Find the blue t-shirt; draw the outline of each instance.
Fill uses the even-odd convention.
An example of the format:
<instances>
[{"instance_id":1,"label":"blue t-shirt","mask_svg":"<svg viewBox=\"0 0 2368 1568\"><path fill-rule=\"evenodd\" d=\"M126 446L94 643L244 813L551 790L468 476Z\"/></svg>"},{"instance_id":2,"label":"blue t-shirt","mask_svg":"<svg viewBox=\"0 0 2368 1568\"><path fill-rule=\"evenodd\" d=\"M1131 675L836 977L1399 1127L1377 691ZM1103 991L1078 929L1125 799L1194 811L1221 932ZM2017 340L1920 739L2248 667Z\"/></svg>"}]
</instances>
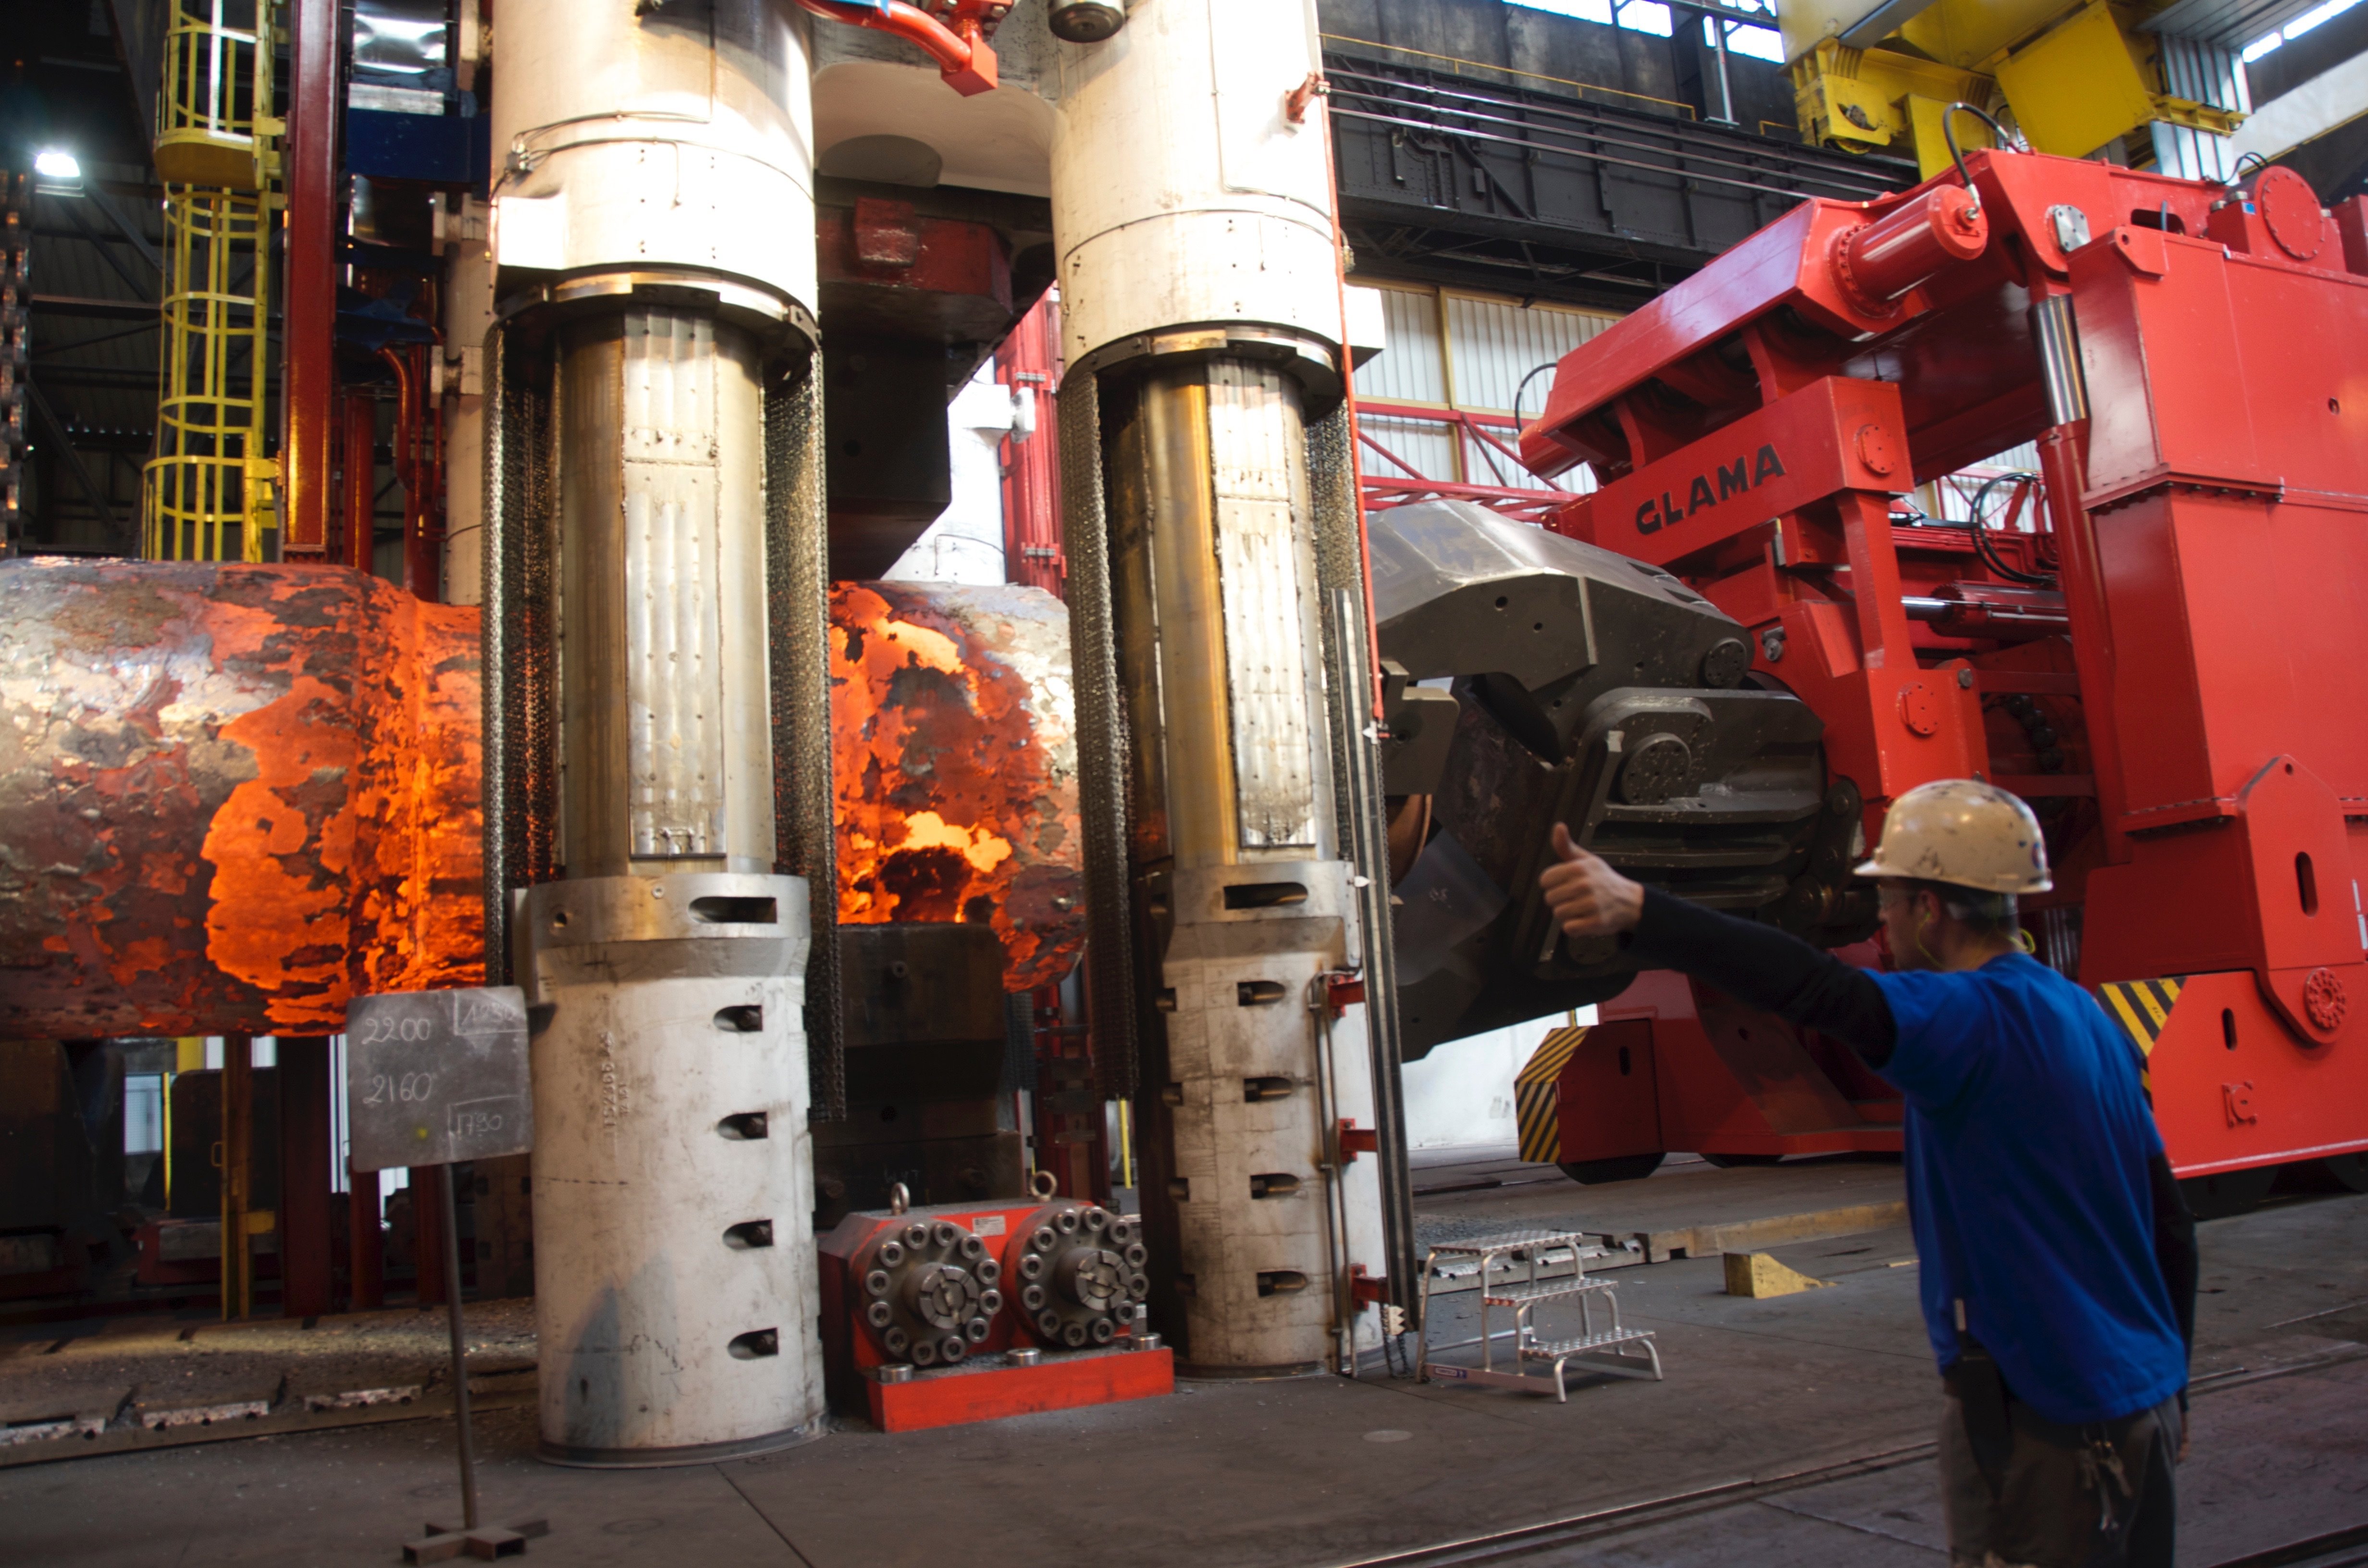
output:
<instances>
[{"instance_id":1,"label":"blue t-shirt","mask_svg":"<svg viewBox=\"0 0 2368 1568\"><path fill-rule=\"evenodd\" d=\"M2130 1415L2172 1397L2187 1381L2186 1353L2154 1249L2149 1159L2164 1147L2141 1088L2142 1058L2086 991L2026 956L2010 953L1971 971L1876 973L1897 1028L1896 1047L1882 1072L1907 1097L1906 1175L1928 1335L1944 1369L1958 1358L1957 1303L1963 1301L1966 1330L1994 1356L2013 1395L2051 1421L2077 1426Z\"/></svg>"}]
</instances>

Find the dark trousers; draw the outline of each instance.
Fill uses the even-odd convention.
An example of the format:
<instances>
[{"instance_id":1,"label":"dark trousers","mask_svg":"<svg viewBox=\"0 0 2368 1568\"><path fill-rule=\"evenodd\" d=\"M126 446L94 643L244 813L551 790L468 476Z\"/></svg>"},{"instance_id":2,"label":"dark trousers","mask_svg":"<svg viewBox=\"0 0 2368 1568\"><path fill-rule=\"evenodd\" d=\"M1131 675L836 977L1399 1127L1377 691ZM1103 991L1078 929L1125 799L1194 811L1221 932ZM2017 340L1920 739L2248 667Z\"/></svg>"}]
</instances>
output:
<instances>
[{"instance_id":1,"label":"dark trousers","mask_svg":"<svg viewBox=\"0 0 2368 1568\"><path fill-rule=\"evenodd\" d=\"M1952 1387L1941 1426L1939 1455L1952 1564L1960 1568L2171 1568L2175 1517L2174 1466L2184 1427L2176 1398L2127 1417L2079 1427L2047 1422L2017 1400L2006 1399L2002 1428L1994 1407L1978 1444L1967 1426L1967 1404Z\"/></svg>"}]
</instances>

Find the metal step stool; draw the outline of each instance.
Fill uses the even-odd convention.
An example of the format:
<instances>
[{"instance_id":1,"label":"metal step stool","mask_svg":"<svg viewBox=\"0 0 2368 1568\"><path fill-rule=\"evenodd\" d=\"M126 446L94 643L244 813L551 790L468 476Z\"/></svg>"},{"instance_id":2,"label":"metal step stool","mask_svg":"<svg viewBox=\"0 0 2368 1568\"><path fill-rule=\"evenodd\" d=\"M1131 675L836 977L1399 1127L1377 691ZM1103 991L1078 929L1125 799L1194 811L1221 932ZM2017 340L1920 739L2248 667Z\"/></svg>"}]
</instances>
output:
<instances>
[{"instance_id":1,"label":"metal step stool","mask_svg":"<svg viewBox=\"0 0 2368 1568\"><path fill-rule=\"evenodd\" d=\"M1556 1400L1566 1403L1565 1367L1576 1360L1586 1370L1659 1381L1663 1376L1652 1331L1622 1328L1613 1283L1585 1275L1586 1256L1605 1256L1580 1233L1528 1230L1430 1247L1425 1261L1422 1280L1423 1329L1416 1358L1422 1380L1467 1381L1543 1392L1545 1380L1524 1369L1529 1365L1551 1365ZM1433 1346L1429 1337L1433 1281L1476 1274L1480 1299L1480 1334L1474 1338ZM1543 1338L1533 1320L1537 1308L1548 1302L1577 1302L1580 1331L1575 1335ZM1471 1368L1434 1362L1430 1352L1476 1346L1481 1346L1481 1366ZM1512 1339L1515 1368L1498 1370L1493 1363L1496 1341ZM1509 1308L1513 1317L1510 1328L1494 1329L1490 1313ZM1593 1319L1599 1302L1608 1314L1609 1327L1598 1329Z\"/></svg>"}]
</instances>

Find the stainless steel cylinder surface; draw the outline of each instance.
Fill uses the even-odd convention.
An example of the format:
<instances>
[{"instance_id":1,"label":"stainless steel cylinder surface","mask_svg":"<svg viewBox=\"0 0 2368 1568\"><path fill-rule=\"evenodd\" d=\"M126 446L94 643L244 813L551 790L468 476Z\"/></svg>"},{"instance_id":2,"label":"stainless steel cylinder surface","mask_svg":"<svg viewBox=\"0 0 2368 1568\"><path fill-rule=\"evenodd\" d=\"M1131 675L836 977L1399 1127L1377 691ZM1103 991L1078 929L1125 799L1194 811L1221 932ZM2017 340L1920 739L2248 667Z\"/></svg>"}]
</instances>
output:
<instances>
[{"instance_id":1,"label":"stainless steel cylinder surface","mask_svg":"<svg viewBox=\"0 0 2368 1568\"><path fill-rule=\"evenodd\" d=\"M814 894L832 898L826 817L814 859L810 821L776 834L776 714L788 802L828 802L819 455L813 407L772 362L816 300L808 26L789 0L586 6L537 0L505 8L495 36L497 173L490 234L505 314L489 372L504 409L487 429L489 713L496 914L511 921L506 953L535 1006L537 1267L543 1451L561 1462L620 1466L689 1462L769 1447L817 1430L822 1409L804 994ZM812 619L770 611L781 587L796 588ZM772 669L775 622L787 648L816 656ZM772 872L819 868L818 886Z\"/></svg>"},{"instance_id":2,"label":"stainless steel cylinder surface","mask_svg":"<svg viewBox=\"0 0 2368 1568\"><path fill-rule=\"evenodd\" d=\"M1128 707L1132 880L1139 911L1138 991L1153 1003L1146 1014L1145 1231L1158 1309L1182 1330L1184 1367L1216 1375L1314 1370L1331 1358L1342 1331L1334 1287L1350 1266L1349 1239L1335 1218L1329 1105L1338 1104L1344 1071L1364 1085L1362 1060L1328 1061L1310 1005L1324 974L1353 960L1357 927L1338 832L1305 438L1297 385L1269 365L1225 358L1160 365L1102 395L1116 407L1108 480L1119 685Z\"/></svg>"},{"instance_id":3,"label":"stainless steel cylinder surface","mask_svg":"<svg viewBox=\"0 0 2368 1568\"><path fill-rule=\"evenodd\" d=\"M637 310L577 324L561 350L562 719L565 757L561 812L563 863L571 876L613 876L666 867L769 872L775 846L764 585L762 415L756 350L744 333L702 315Z\"/></svg>"},{"instance_id":4,"label":"stainless steel cylinder surface","mask_svg":"<svg viewBox=\"0 0 2368 1568\"><path fill-rule=\"evenodd\" d=\"M542 1454L560 1462L605 1467L689 1463L782 1446L815 1432L823 1411L807 1069L803 1025L808 893L801 879L709 873L546 882L527 892L518 925L518 971L531 1006L551 1009L530 1052L539 1138L533 1157Z\"/></svg>"},{"instance_id":5,"label":"stainless steel cylinder surface","mask_svg":"<svg viewBox=\"0 0 2368 1568\"><path fill-rule=\"evenodd\" d=\"M1111 528L1120 670L1130 710L1136 862L1198 868L1265 858L1334 858L1338 853L1322 662L1322 627L1298 386L1272 367L1222 358L1153 371L1131 389L1134 406L1111 455Z\"/></svg>"},{"instance_id":6,"label":"stainless steel cylinder surface","mask_svg":"<svg viewBox=\"0 0 2368 1568\"><path fill-rule=\"evenodd\" d=\"M689 1462L780 1444L814 1431L821 1412L809 1081L803 1021L810 890L802 879L775 876L775 793L767 620L763 413L757 347L740 330L702 314L635 305L568 324L558 342L559 854L564 878L528 890L515 926L514 969L549 1020L535 1033L537 1264L543 1453L561 1462L611 1466Z\"/></svg>"},{"instance_id":7,"label":"stainless steel cylinder surface","mask_svg":"<svg viewBox=\"0 0 2368 1568\"><path fill-rule=\"evenodd\" d=\"M493 233L501 271L571 280L607 271L699 277L754 285L763 292L812 309L817 293L813 193L814 146L808 22L791 0L712 0L701 5L578 5L560 0L513 0L493 29L498 91L490 99L500 217Z\"/></svg>"}]
</instances>

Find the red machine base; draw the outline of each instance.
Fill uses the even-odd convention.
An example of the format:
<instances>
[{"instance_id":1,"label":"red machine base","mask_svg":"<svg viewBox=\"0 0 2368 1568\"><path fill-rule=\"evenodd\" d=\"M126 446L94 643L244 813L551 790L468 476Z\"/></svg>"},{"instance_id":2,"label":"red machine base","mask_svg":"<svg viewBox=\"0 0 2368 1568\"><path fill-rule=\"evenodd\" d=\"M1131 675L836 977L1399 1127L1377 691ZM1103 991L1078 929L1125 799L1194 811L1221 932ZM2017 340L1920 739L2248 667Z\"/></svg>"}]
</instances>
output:
<instances>
[{"instance_id":1,"label":"red machine base","mask_svg":"<svg viewBox=\"0 0 2368 1568\"><path fill-rule=\"evenodd\" d=\"M1679 1149L1747 1163L1792 1155L1901 1150L1900 1104L1883 1082L1839 1048L1663 971L1642 975L1593 1028L1554 1031L1521 1073L1517 1088L1524 1159L1620 1172L1621 1165ZM2275 1166L2356 1154L2368 1147L2355 1122L2368 1072L2356 1056L2298 1037L2248 971L2102 983L2094 994L2147 1059L2149 1093L2177 1173L2184 1179L2259 1171L2262 1188Z\"/></svg>"},{"instance_id":2,"label":"red machine base","mask_svg":"<svg viewBox=\"0 0 2368 1568\"><path fill-rule=\"evenodd\" d=\"M1680 1150L1750 1163L1791 1155L1902 1151L1902 1107L1896 1092L1841 1047L1662 971L1639 976L1592 1027L1554 1031L1519 1076L1517 1096L1524 1159L1618 1171L1616 1162L1645 1161L1639 1176L1663 1153Z\"/></svg>"},{"instance_id":3,"label":"red machine base","mask_svg":"<svg viewBox=\"0 0 2368 1568\"><path fill-rule=\"evenodd\" d=\"M899 1433L1035 1413L1166 1395L1174 1392L1174 1353L1164 1346L1148 1350L1116 1346L1108 1349L1071 1352L1029 1367L964 1362L954 1367L916 1372L910 1381L890 1384L867 1377L871 1420L884 1433Z\"/></svg>"}]
</instances>

